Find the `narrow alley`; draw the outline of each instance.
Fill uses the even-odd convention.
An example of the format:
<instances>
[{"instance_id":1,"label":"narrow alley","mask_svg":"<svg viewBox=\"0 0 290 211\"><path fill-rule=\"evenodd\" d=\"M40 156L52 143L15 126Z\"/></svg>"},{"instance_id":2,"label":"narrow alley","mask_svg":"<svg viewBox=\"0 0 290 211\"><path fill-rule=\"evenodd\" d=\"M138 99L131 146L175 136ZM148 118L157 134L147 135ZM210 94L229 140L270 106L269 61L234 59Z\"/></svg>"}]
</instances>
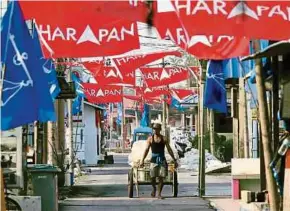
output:
<instances>
[{"instance_id":1,"label":"narrow alley","mask_svg":"<svg viewBox=\"0 0 290 211\"><path fill-rule=\"evenodd\" d=\"M192 172L181 169L178 174L179 178L179 191L177 199L172 197L170 186L165 186L163 193L166 199L162 200L150 198L151 186L141 186L139 198L134 197L133 199L128 199L127 177L128 171L130 167L127 163L128 154L114 154L115 164L102 167L87 167L91 169L91 173L87 175L82 176L73 187L73 195L71 195L65 200L60 203L60 211L99 210L151 210L186 210L207 211L212 210L209 205L208 201L197 197L197 176L192 175ZM211 175L206 177L206 196L229 196L231 193L230 175L225 174L216 176Z\"/></svg>"}]
</instances>

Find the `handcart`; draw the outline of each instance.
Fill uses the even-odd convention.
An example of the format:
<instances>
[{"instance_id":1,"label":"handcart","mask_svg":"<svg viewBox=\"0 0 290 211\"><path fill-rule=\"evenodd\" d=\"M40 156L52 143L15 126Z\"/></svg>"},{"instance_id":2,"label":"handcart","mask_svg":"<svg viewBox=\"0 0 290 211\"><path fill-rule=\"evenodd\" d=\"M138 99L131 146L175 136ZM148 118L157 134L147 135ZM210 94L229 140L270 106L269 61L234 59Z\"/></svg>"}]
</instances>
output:
<instances>
[{"instance_id":1,"label":"handcart","mask_svg":"<svg viewBox=\"0 0 290 211\"><path fill-rule=\"evenodd\" d=\"M134 186L135 184L137 198L138 196L139 198L139 185L151 185L150 170L150 163L145 163L143 168L142 166L142 168L135 166L130 169L128 173L128 196L129 198L133 198L134 192ZM168 174L166 178L164 180L164 185L171 185L172 187L172 193L173 197L177 197L178 193L178 180L177 171L175 168L174 164L168 164ZM156 178L156 184L158 184L158 178Z\"/></svg>"}]
</instances>

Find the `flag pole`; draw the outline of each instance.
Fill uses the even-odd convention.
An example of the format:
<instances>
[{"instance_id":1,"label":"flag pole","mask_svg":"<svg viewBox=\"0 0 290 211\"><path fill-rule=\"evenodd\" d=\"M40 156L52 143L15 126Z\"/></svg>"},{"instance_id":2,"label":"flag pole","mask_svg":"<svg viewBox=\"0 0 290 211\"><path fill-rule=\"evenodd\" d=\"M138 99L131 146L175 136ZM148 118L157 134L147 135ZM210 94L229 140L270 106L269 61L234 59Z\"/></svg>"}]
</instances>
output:
<instances>
[{"instance_id":1,"label":"flag pole","mask_svg":"<svg viewBox=\"0 0 290 211\"><path fill-rule=\"evenodd\" d=\"M73 163L74 159L73 150L73 122L72 105L72 99L68 99L67 103L68 103L68 138L68 142L67 144L69 152L69 166L70 180L69 184L72 185L73 171ZM72 67L71 65L68 71L67 78L68 76L68 81L72 81Z\"/></svg>"},{"instance_id":2,"label":"flag pole","mask_svg":"<svg viewBox=\"0 0 290 211\"><path fill-rule=\"evenodd\" d=\"M199 101L198 105L199 127L198 135L199 139L198 140L199 160L199 169L198 188L199 196L201 197L205 195L205 157L204 138L204 109L203 105L204 91L204 87L202 67L200 63L199 62L200 70L200 78L198 83L199 89Z\"/></svg>"},{"instance_id":3,"label":"flag pole","mask_svg":"<svg viewBox=\"0 0 290 211\"><path fill-rule=\"evenodd\" d=\"M121 132L122 148L122 152L124 152L125 146L125 138L126 140L125 133L125 111L124 100L124 96L122 99L122 119L121 128ZM122 87L122 94L124 94L124 87Z\"/></svg>"}]
</instances>

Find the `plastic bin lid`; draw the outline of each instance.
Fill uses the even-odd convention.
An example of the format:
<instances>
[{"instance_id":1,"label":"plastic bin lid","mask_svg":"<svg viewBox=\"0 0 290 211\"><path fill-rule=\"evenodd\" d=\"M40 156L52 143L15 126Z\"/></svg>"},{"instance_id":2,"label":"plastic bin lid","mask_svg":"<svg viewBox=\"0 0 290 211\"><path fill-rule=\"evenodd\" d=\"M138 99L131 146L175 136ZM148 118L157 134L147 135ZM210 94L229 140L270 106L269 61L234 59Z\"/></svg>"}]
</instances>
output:
<instances>
[{"instance_id":1,"label":"plastic bin lid","mask_svg":"<svg viewBox=\"0 0 290 211\"><path fill-rule=\"evenodd\" d=\"M58 172L62 171L57 167L49 164L37 164L33 165L33 166L29 168L29 171L34 172Z\"/></svg>"}]
</instances>

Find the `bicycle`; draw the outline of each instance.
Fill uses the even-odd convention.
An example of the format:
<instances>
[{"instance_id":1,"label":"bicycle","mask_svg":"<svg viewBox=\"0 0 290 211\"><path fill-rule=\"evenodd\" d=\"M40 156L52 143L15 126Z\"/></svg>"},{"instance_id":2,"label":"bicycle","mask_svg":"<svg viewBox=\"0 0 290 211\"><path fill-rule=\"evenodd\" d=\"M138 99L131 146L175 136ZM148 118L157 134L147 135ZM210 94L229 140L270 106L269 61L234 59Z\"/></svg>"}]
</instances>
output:
<instances>
[{"instance_id":1,"label":"bicycle","mask_svg":"<svg viewBox=\"0 0 290 211\"><path fill-rule=\"evenodd\" d=\"M11 196L16 195L8 191L7 184L7 183L10 178L10 175L15 173L15 171L13 171L6 169L4 170L3 168L3 179L4 191L5 201L6 211L22 211L21 207L20 206L17 201L10 197Z\"/></svg>"}]
</instances>

